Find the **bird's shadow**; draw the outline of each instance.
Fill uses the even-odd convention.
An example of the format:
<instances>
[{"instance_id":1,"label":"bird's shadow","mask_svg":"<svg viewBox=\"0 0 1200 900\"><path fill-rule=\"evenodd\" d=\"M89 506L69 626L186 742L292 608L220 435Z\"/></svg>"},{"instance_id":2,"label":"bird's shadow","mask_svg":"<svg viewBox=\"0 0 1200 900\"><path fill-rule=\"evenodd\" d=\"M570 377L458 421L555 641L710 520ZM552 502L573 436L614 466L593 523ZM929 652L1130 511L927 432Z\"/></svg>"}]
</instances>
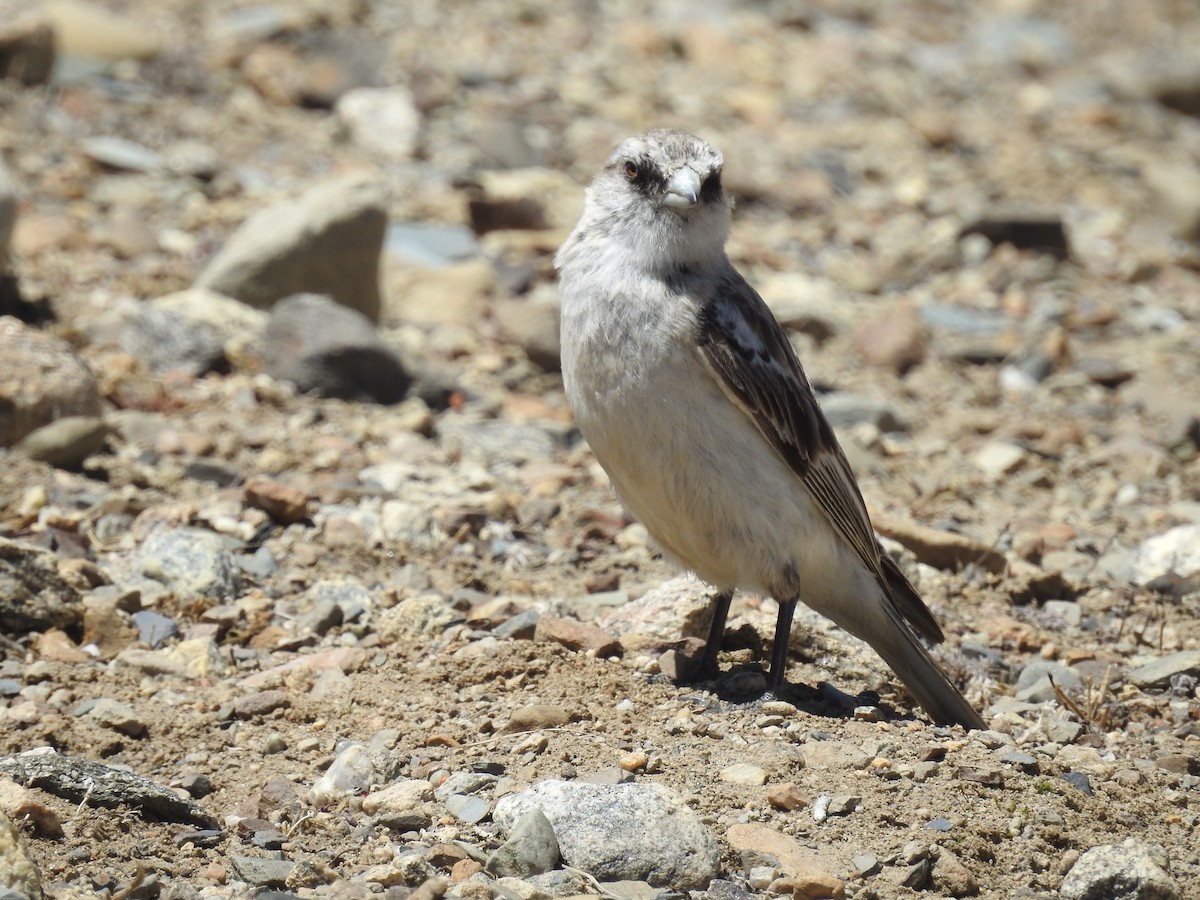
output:
<instances>
[{"instance_id":1,"label":"bird's shadow","mask_svg":"<svg viewBox=\"0 0 1200 900\"><path fill-rule=\"evenodd\" d=\"M884 703L877 693L869 690L850 695L829 682L819 682L815 685L802 682L785 682L773 689L767 690L767 674L760 662L752 661L734 665L710 676L672 680L661 675L655 678L685 691L697 692L696 699L717 710L727 710L733 707L752 708L775 700L788 702L801 712L816 718L838 721L850 721L856 719L855 710L864 707L873 707L877 712L879 721L902 723L914 720L917 716Z\"/></svg>"}]
</instances>

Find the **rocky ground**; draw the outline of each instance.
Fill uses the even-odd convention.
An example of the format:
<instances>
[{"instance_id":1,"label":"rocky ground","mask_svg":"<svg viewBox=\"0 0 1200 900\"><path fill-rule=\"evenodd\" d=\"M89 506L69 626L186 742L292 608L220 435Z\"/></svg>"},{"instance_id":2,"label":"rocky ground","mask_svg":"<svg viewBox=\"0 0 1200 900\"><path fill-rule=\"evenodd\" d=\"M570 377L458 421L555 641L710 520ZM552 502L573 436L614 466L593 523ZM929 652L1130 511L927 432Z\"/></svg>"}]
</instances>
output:
<instances>
[{"instance_id":1,"label":"rocky ground","mask_svg":"<svg viewBox=\"0 0 1200 900\"><path fill-rule=\"evenodd\" d=\"M9 3L0 13L0 533L0 897L531 897L597 893L612 897L1200 897L1200 68L1200 11L1186 3L895 2L640 4L162 1ZM737 209L730 254L785 321L861 480L878 529L918 582L949 635L940 657L990 724L974 733L930 726L873 652L813 615L798 616L786 689L764 700L761 662L776 607L765 597L736 600L717 681L676 683L706 626L704 587L671 570L621 509L572 425L561 391L552 254L580 209L581 186L622 136L663 123L698 131L722 148Z\"/></svg>"}]
</instances>

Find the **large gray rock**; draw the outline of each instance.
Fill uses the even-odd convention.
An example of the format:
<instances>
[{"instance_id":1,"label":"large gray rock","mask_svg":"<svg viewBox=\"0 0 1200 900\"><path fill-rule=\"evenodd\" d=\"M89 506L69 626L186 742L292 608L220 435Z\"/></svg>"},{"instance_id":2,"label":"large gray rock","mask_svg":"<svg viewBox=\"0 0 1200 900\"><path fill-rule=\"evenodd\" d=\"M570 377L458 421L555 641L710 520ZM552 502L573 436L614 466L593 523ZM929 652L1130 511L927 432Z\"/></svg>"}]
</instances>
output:
<instances>
[{"instance_id":1,"label":"large gray rock","mask_svg":"<svg viewBox=\"0 0 1200 900\"><path fill-rule=\"evenodd\" d=\"M179 371L194 375L201 375L218 367L224 358L222 341L214 328L205 323L192 321L178 312L145 305L136 312L121 331L119 345L124 352L142 361L153 372Z\"/></svg>"},{"instance_id":2,"label":"large gray rock","mask_svg":"<svg viewBox=\"0 0 1200 900\"><path fill-rule=\"evenodd\" d=\"M380 337L369 320L362 314L339 305L329 298L312 294L301 294L288 298L274 307L262 338L261 353L265 369L272 376L295 383L300 390L335 398L395 404L405 397L412 380L399 357Z\"/></svg>"},{"instance_id":3,"label":"large gray rock","mask_svg":"<svg viewBox=\"0 0 1200 900\"><path fill-rule=\"evenodd\" d=\"M1155 688L1164 688L1169 685L1172 678L1177 675L1189 675L1193 677L1200 677L1200 649L1179 651L1143 665L1129 672L1127 677L1130 683L1144 689Z\"/></svg>"},{"instance_id":4,"label":"large gray rock","mask_svg":"<svg viewBox=\"0 0 1200 900\"><path fill-rule=\"evenodd\" d=\"M704 887L719 871L720 851L714 838L679 795L658 784L603 785L577 782L545 781L520 794L504 796L497 803L492 817L508 834L529 811L539 808L551 823L565 864L585 871L601 881L646 881L653 885L685 890Z\"/></svg>"},{"instance_id":5,"label":"large gray rock","mask_svg":"<svg viewBox=\"0 0 1200 900\"><path fill-rule=\"evenodd\" d=\"M165 585L181 598L212 597L228 600L236 597L240 587L240 573L229 547L229 539L213 532L198 528L180 528L156 533L146 540L139 554L140 574Z\"/></svg>"},{"instance_id":6,"label":"large gray rock","mask_svg":"<svg viewBox=\"0 0 1200 900\"><path fill-rule=\"evenodd\" d=\"M0 316L0 446L11 446L35 430L65 416L99 416L102 408L96 379L86 364L65 341L25 325L16 318Z\"/></svg>"},{"instance_id":7,"label":"large gray rock","mask_svg":"<svg viewBox=\"0 0 1200 900\"><path fill-rule=\"evenodd\" d=\"M1108 845L1093 847L1081 855L1064 878L1059 893L1064 900L1173 900L1182 895L1167 870L1166 852L1161 847L1143 844L1130 838L1120 845Z\"/></svg>"},{"instance_id":8,"label":"large gray rock","mask_svg":"<svg viewBox=\"0 0 1200 900\"><path fill-rule=\"evenodd\" d=\"M368 176L353 174L317 184L295 200L277 204L253 215L238 228L197 279L195 287L205 287L260 308L269 308L284 297L306 292L327 294L339 303L377 321L380 313L379 262L387 221L381 184Z\"/></svg>"}]
</instances>

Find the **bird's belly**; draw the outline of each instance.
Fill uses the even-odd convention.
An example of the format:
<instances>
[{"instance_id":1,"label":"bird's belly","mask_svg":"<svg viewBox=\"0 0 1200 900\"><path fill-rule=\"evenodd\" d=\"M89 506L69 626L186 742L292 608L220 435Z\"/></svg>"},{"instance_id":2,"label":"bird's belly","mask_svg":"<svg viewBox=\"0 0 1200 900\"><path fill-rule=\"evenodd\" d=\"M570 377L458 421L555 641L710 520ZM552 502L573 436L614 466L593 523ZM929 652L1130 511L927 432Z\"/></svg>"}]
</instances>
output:
<instances>
[{"instance_id":1,"label":"bird's belly","mask_svg":"<svg viewBox=\"0 0 1200 900\"><path fill-rule=\"evenodd\" d=\"M618 379L605 391L595 392L577 408L578 423L622 500L669 555L719 589L741 588L776 596L795 591L798 581L803 595L825 595L834 586L822 584L836 572L853 568L852 552L823 519L804 487L743 412L727 399L697 360L686 359L681 362L666 361L638 375L636 389Z\"/></svg>"}]
</instances>

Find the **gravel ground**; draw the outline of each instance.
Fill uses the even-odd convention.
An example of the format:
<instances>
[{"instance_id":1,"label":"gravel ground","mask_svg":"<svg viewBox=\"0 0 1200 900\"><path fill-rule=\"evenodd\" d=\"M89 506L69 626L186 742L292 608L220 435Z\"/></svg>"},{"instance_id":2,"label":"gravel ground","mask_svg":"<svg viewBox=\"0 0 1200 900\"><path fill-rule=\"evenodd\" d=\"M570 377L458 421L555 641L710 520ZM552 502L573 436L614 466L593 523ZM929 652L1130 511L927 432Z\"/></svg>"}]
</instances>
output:
<instances>
[{"instance_id":1,"label":"gravel ground","mask_svg":"<svg viewBox=\"0 0 1200 900\"><path fill-rule=\"evenodd\" d=\"M525 897L603 892L620 898L785 896L1200 897L1200 68L1200 12L1185 3L934 2L688 3L214 3L70 1L0 8L0 259L0 588L0 814L0 885L28 897ZM692 129L722 148L736 209L730 255L786 323L857 472L876 525L946 628L940 659L989 721L985 733L932 727L872 651L812 614L798 613L786 688L764 699L762 666L776 606L766 597L735 600L718 680L688 686L674 678L705 632L705 588L672 570L621 508L570 421L558 372L552 256L579 211L581 187L621 137L658 124ZM545 811L552 833L520 814L541 782L605 786L599 814L576 793ZM534 852L557 841L563 863Z\"/></svg>"}]
</instances>

